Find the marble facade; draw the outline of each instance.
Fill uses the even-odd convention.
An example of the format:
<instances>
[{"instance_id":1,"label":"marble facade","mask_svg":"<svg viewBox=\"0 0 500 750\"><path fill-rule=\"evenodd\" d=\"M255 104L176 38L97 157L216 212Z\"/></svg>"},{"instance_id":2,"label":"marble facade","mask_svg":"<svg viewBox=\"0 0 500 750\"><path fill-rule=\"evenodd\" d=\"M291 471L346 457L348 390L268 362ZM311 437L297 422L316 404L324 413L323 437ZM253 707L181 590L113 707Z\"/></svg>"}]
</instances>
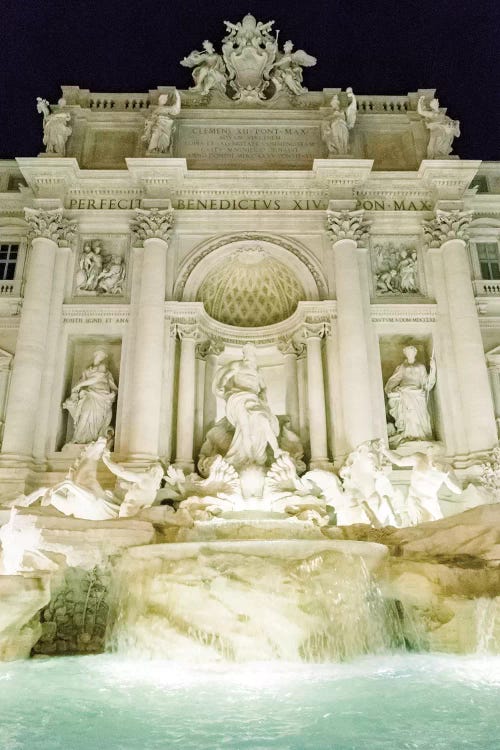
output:
<instances>
[{"instance_id":1,"label":"marble facade","mask_svg":"<svg viewBox=\"0 0 500 750\"><path fill-rule=\"evenodd\" d=\"M228 27L221 56L211 44L182 62L194 70L194 87L182 92L166 85L145 93L106 94L65 86L57 106L40 101L47 153L0 163L0 243L19 247L15 274L0 283L0 402L2 429L0 484L3 501L62 480L82 445L104 437L116 463L142 468L156 462L194 472L208 431L225 416L225 399L213 392L216 373L240 357L243 346L253 343L271 414L301 439L307 469L337 470L363 442L381 440L405 457L431 442L466 483L497 444L497 423L500 418L500 279L483 277L481 247L485 244L500 254L500 165L460 159L449 153L459 125L447 116L429 89L402 96L365 96L334 88L309 93L302 83L302 67L314 64L314 58L286 43L282 51L273 47L269 27L244 21ZM414 365L402 353L413 347L420 374L409 386L393 375ZM393 416L418 400L420 432ZM386 386L389 380L421 391L403 397ZM395 472L400 486L409 486L411 470L404 463ZM242 76L240 57L257 65L255 79ZM440 126L449 130L446 149L435 133ZM88 419L89 377L101 384L90 386L92 419ZM113 475L103 474L103 486L112 486Z\"/></svg>"}]
</instances>

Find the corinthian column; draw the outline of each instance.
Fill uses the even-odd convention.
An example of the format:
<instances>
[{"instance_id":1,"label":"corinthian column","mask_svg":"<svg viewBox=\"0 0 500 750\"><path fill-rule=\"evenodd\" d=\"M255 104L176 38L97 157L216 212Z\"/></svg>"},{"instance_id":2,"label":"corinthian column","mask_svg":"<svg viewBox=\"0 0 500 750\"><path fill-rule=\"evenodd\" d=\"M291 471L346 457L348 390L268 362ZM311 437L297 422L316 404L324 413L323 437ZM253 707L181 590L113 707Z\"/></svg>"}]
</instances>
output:
<instances>
[{"instance_id":1,"label":"corinthian column","mask_svg":"<svg viewBox=\"0 0 500 750\"><path fill-rule=\"evenodd\" d=\"M365 263L366 243L368 236L368 223L363 220L363 211L329 211L327 213L327 228L332 240L334 263L337 306L337 326L340 378L344 432L342 443L347 451L351 451L361 443L376 437L372 392L370 355L374 343L370 340L370 302L368 284L362 267Z\"/></svg>"},{"instance_id":2,"label":"corinthian column","mask_svg":"<svg viewBox=\"0 0 500 750\"><path fill-rule=\"evenodd\" d=\"M224 351L224 344L221 338L217 337L210 337L199 343L197 349L198 357L205 362L203 393L203 438L209 426L215 422L216 416L216 398L213 392L213 385L217 361L218 356Z\"/></svg>"},{"instance_id":3,"label":"corinthian column","mask_svg":"<svg viewBox=\"0 0 500 750\"><path fill-rule=\"evenodd\" d=\"M133 352L131 398L129 422L129 433L125 441L127 451L133 460L152 460L158 457L159 449L160 417L159 405L161 397L164 351L164 317L166 274L168 243L174 219L173 209L162 210L158 209L145 210L137 209L132 224L135 242L141 246L139 267L135 272L140 274L140 281L132 302L135 313L135 338Z\"/></svg>"},{"instance_id":4,"label":"corinthian column","mask_svg":"<svg viewBox=\"0 0 500 750\"><path fill-rule=\"evenodd\" d=\"M438 316L436 329L438 346L436 354L438 371L438 385L442 375L447 382L446 397L447 407L443 416L448 451L462 454L480 451L491 448L496 444L497 436L493 405L482 339L473 291L469 263L466 250L467 229L472 213L458 210L445 211L437 209L434 219L424 223L424 233L432 263ZM446 429L446 418L452 419L454 427L452 436Z\"/></svg>"},{"instance_id":5,"label":"corinthian column","mask_svg":"<svg viewBox=\"0 0 500 750\"><path fill-rule=\"evenodd\" d=\"M177 405L176 456L175 465L186 471L194 471L194 462L193 458L194 442L195 401L196 393L196 361L195 357L198 329L196 324L177 324L177 333L181 342L178 395Z\"/></svg>"},{"instance_id":6,"label":"corinthian column","mask_svg":"<svg viewBox=\"0 0 500 750\"><path fill-rule=\"evenodd\" d=\"M299 389L298 382L297 357L301 350L301 346L297 345L293 338L282 337L278 343L278 349L283 355L285 362L286 394L286 414L290 419L291 427L298 435L300 431Z\"/></svg>"},{"instance_id":7,"label":"corinthian column","mask_svg":"<svg viewBox=\"0 0 500 750\"><path fill-rule=\"evenodd\" d=\"M326 331L326 323L305 323L304 328L304 334L306 342L308 407L309 415L309 432L311 459L310 468L327 468L331 466L328 457L326 410L321 341Z\"/></svg>"},{"instance_id":8,"label":"corinthian column","mask_svg":"<svg viewBox=\"0 0 500 750\"><path fill-rule=\"evenodd\" d=\"M63 209L46 210L38 209L25 209L25 217L29 227L28 237L31 241L21 317L12 374L2 449L3 456L8 460L29 461L33 452L33 442L40 404L41 381L46 361L47 343L56 255L58 244L66 245L72 240L75 230L75 225L63 218Z\"/></svg>"}]
</instances>

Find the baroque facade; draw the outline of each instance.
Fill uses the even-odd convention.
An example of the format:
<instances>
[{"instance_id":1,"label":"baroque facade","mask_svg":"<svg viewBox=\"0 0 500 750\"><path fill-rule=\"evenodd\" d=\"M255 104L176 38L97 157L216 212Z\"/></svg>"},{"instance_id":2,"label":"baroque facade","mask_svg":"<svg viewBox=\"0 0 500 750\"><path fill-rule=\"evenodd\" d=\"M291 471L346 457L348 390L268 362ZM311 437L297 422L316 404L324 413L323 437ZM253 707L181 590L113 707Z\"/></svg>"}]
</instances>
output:
<instances>
[{"instance_id":1,"label":"baroque facade","mask_svg":"<svg viewBox=\"0 0 500 750\"><path fill-rule=\"evenodd\" d=\"M268 25L246 20L228 26L220 55L209 42L181 62L193 70L194 87L183 92L164 85L146 93L110 94L64 86L58 106L39 100L46 153L0 162L0 402L2 429L0 480L4 500L62 478L83 446L103 436L119 464L143 467L157 460L188 472L200 467L210 430L227 416L228 394L217 380L251 343L271 415L303 451L303 467L338 470L361 444L380 439L403 461L395 473L401 486L408 485L412 455L433 445L466 483L496 447L500 402L500 165L459 159L450 149L460 130L428 89L401 96L363 96L333 88L309 93L302 83L302 70L316 60L287 42L280 52Z\"/></svg>"}]
</instances>

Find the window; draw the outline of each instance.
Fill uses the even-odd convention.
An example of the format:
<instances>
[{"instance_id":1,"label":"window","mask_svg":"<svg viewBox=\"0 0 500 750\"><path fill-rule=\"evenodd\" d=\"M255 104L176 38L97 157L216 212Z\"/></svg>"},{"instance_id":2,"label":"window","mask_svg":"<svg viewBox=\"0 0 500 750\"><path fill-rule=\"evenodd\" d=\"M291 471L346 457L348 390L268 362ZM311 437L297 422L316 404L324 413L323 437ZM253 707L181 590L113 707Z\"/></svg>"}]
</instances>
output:
<instances>
[{"instance_id":1,"label":"window","mask_svg":"<svg viewBox=\"0 0 500 750\"><path fill-rule=\"evenodd\" d=\"M478 175L472 180L470 184L470 188L477 187L477 194L488 193L488 184L487 179L485 175Z\"/></svg>"},{"instance_id":2,"label":"window","mask_svg":"<svg viewBox=\"0 0 500 750\"><path fill-rule=\"evenodd\" d=\"M26 180L21 176L14 175L10 175L9 177L7 189L9 191L13 191L18 192L21 186L27 187Z\"/></svg>"},{"instance_id":3,"label":"window","mask_svg":"<svg viewBox=\"0 0 500 750\"><path fill-rule=\"evenodd\" d=\"M500 279L500 261L497 243L481 243L476 243L477 252L482 278L485 279Z\"/></svg>"},{"instance_id":4,"label":"window","mask_svg":"<svg viewBox=\"0 0 500 750\"><path fill-rule=\"evenodd\" d=\"M18 256L19 246L18 244L0 244L0 280L12 280L14 279L16 264Z\"/></svg>"}]
</instances>

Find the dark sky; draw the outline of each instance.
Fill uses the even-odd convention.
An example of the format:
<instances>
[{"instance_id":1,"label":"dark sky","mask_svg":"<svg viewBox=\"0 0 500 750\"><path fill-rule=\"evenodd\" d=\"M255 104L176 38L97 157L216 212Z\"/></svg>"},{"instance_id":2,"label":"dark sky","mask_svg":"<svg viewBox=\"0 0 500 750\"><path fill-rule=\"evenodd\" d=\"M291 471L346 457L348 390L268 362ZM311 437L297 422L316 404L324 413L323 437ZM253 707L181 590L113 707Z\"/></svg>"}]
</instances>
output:
<instances>
[{"instance_id":1,"label":"dark sky","mask_svg":"<svg viewBox=\"0 0 500 750\"><path fill-rule=\"evenodd\" d=\"M243 0L86 0L0 0L0 157L36 155L41 149L41 119L35 108L36 95L57 102L62 84L72 84L98 92L142 92L162 84L188 88L191 74L177 62L208 37L218 47L224 34L223 19L235 22L250 10L261 21L275 19L281 42L288 39L319 59L316 67L306 71L305 82L310 90L351 85L359 94L401 94L435 86L442 105L462 124L462 135L454 150L463 158L500 160L499 103L500 0L335 0Z\"/></svg>"}]
</instances>

